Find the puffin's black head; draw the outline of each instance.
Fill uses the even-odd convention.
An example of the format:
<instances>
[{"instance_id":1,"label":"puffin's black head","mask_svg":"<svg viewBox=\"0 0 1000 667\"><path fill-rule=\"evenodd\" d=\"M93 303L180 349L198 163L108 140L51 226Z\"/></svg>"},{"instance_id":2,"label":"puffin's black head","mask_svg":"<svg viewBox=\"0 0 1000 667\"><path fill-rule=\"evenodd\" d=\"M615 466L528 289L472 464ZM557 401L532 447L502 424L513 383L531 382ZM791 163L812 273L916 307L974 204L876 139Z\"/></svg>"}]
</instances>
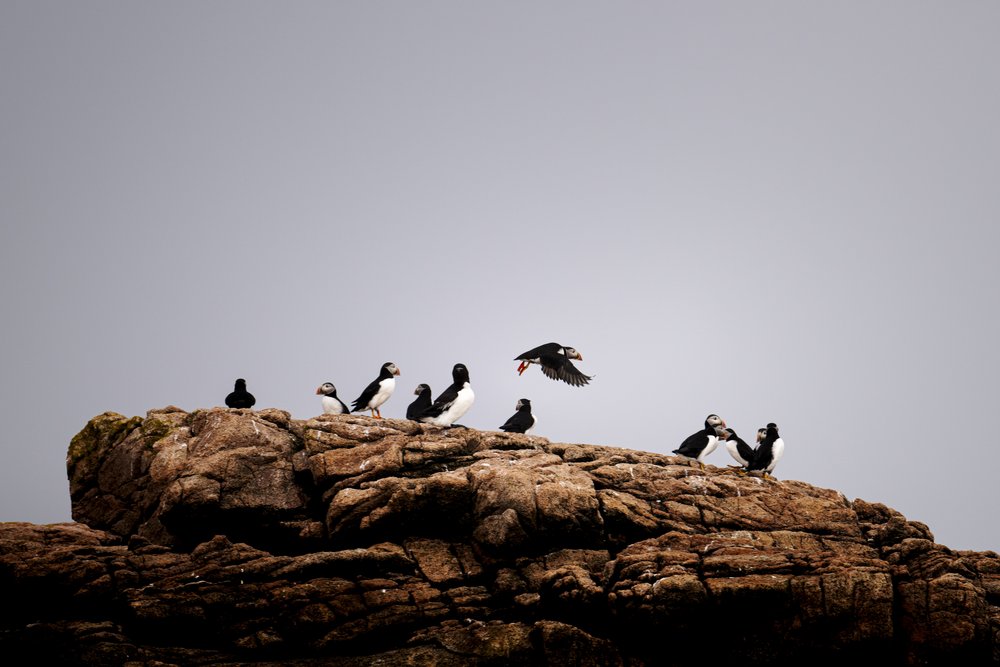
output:
<instances>
[{"instance_id":1,"label":"puffin's black head","mask_svg":"<svg viewBox=\"0 0 1000 667\"><path fill-rule=\"evenodd\" d=\"M464 364L458 363L453 368L453 380L456 384L458 383L469 382L469 374L468 370Z\"/></svg>"},{"instance_id":2,"label":"puffin's black head","mask_svg":"<svg viewBox=\"0 0 1000 667\"><path fill-rule=\"evenodd\" d=\"M763 441L765 439L767 432L767 428L758 428L756 439L758 443Z\"/></svg>"},{"instance_id":3,"label":"puffin's black head","mask_svg":"<svg viewBox=\"0 0 1000 667\"><path fill-rule=\"evenodd\" d=\"M392 362L385 362L381 368L383 372L387 372L389 375L396 376L400 376L400 371L396 365Z\"/></svg>"},{"instance_id":4,"label":"puffin's black head","mask_svg":"<svg viewBox=\"0 0 1000 667\"><path fill-rule=\"evenodd\" d=\"M415 388L414 394L419 396L431 391L429 385L425 384L420 384Z\"/></svg>"},{"instance_id":5,"label":"puffin's black head","mask_svg":"<svg viewBox=\"0 0 1000 667\"><path fill-rule=\"evenodd\" d=\"M582 355L575 349L571 347L564 347L563 350L564 355L569 359L583 360Z\"/></svg>"},{"instance_id":6,"label":"puffin's black head","mask_svg":"<svg viewBox=\"0 0 1000 667\"><path fill-rule=\"evenodd\" d=\"M235 389L237 392L242 391L246 391L246 381L241 378L235 381Z\"/></svg>"},{"instance_id":7,"label":"puffin's black head","mask_svg":"<svg viewBox=\"0 0 1000 667\"><path fill-rule=\"evenodd\" d=\"M333 384L329 382L324 382L316 391L316 395L324 395L334 397L336 397L336 388Z\"/></svg>"},{"instance_id":8,"label":"puffin's black head","mask_svg":"<svg viewBox=\"0 0 1000 667\"><path fill-rule=\"evenodd\" d=\"M530 411L531 405L529 399L525 398L520 398L517 402L515 409L519 411L523 409L526 409Z\"/></svg>"},{"instance_id":9,"label":"puffin's black head","mask_svg":"<svg viewBox=\"0 0 1000 667\"><path fill-rule=\"evenodd\" d=\"M767 435L772 436L776 438L778 437L778 426L774 423L768 423L767 428Z\"/></svg>"},{"instance_id":10,"label":"puffin's black head","mask_svg":"<svg viewBox=\"0 0 1000 667\"><path fill-rule=\"evenodd\" d=\"M718 415L714 414L710 414L705 421L705 427L708 428L718 428L716 427L726 428L726 424Z\"/></svg>"}]
</instances>

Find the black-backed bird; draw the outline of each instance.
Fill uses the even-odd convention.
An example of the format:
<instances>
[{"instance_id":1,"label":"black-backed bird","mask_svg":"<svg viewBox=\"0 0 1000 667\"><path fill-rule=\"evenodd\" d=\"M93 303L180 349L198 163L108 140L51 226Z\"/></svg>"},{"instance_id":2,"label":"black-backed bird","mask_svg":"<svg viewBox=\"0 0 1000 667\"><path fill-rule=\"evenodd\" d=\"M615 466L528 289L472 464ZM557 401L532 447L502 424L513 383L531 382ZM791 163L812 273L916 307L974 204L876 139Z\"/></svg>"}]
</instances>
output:
<instances>
[{"instance_id":1,"label":"black-backed bird","mask_svg":"<svg viewBox=\"0 0 1000 667\"><path fill-rule=\"evenodd\" d=\"M716 449L721 434L725 433L726 424L718 415L710 414L705 421L705 427L684 440L679 448L672 452L697 461L702 469L704 469L704 459Z\"/></svg>"},{"instance_id":2,"label":"black-backed bird","mask_svg":"<svg viewBox=\"0 0 1000 667\"><path fill-rule=\"evenodd\" d=\"M406 419L413 421L419 421L420 415L431 405L432 399L432 395L431 388L426 384L419 384L413 393L418 397L408 406L406 413Z\"/></svg>"},{"instance_id":3,"label":"black-backed bird","mask_svg":"<svg viewBox=\"0 0 1000 667\"><path fill-rule=\"evenodd\" d=\"M230 408L251 408L255 403L255 397L247 391L245 379L240 378L235 381L234 391L227 395L224 403Z\"/></svg>"},{"instance_id":4,"label":"black-backed bird","mask_svg":"<svg viewBox=\"0 0 1000 667\"><path fill-rule=\"evenodd\" d=\"M381 367L379 376L368 385L362 393L353 403L352 412L367 410L372 410L372 417L381 419L380 406L386 402L392 394L395 388L395 376L401 375L399 370L393 362L386 362Z\"/></svg>"},{"instance_id":5,"label":"black-backed bird","mask_svg":"<svg viewBox=\"0 0 1000 667\"><path fill-rule=\"evenodd\" d=\"M515 414L510 417L499 429L506 432L517 433L526 433L534 427L536 420L531 410L531 405L529 399L523 398L517 401Z\"/></svg>"},{"instance_id":6,"label":"black-backed bird","mask_svg":"<svg viewBox=\"0 0 1000 667\"><path fill-rule=\"evenodd\" d=\"M778 426L774 423L768 423L764 437L757 449L754 458L746 468L750 471L763 471L765 477L769 476L783 455L784 443L778 432Z\"/></svg>"},{"instance_id":7,"label":"black-backed bird","mask_svg":"<svg viewBox=\"0 0 1000 667\"><path fill-rule=\"evenodd\" d=\"M752 461L756 450L739 437L732 428L725 428L726 436L725 438L727 450L734 460L744 468Z\"/></svg>"},{"instance_id":8,"label":"black-backed bird","mask_svg":"<svg viewBox=\"0 0 1000 667\"><path fill-rule=\"evenodd\" d=\"M464 364L459 363L454 365L452 373L453 383L420 415L420 421L440 427L450 427L472 407L475 397L470 384L468 370Z\"/></svg>"},{"instance_id":9,"label":"black-backed bird","mask_svg":"<svg viewBox=\"0 0 1000 667\"><path fill-rule=\"evenodd\" d=\"M316 389L316 394L322 396L321 402L324 414L348 414L350 411L346 405L338 398L336 388L331 382L326 382Z\"/></svg>"},{"instance_id":10,"label":"black-backed bird","mask_svg":"<svg viewBox=\"0 0 1000 667\"><path fill-rule=\"evenodd\" d=\"M517 370L520 376L532 364L538 364L545 375L552 379L561 380L573 386L583 386L589 383L593 376L587 376L580 371L572 364L571 359L582 360L582 355L572 347L567 347L553 342L532 349L516 357L514 361L522 361Z\"/></svg>"}]
</instances>

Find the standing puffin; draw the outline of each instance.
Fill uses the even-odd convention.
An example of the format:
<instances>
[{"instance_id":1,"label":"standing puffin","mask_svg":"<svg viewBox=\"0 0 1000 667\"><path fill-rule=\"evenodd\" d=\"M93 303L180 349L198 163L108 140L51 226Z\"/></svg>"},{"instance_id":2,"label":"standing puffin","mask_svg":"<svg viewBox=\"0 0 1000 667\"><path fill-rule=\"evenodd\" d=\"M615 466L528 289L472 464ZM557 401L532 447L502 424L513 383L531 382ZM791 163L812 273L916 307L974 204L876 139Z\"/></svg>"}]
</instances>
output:
<instances>
[{"instance_id":1,"label":"standing puffin","mask_svg":"<svg viewBox=\"0 0 1000 667\"><path fill-rule=\"evenodd\" d=\"M508 419L499 429L506 432L517 433L526 433L534 427L536 420L531 411L531 405L529 399L523 398L517 401L515 414Z\"/></svg>"},{"instance_id":2,"label":"standing puffin","mask_svg":"<svg viewBox=\"0 0 1000 667\"><path fill-rule=\"evenodd\" d=\"M234 391L227 395L224 403L230 408L251 408L255 403L255 397L247 391L245 379L240 378L235 381Z\"/></svg>"},{"instance_id":3,"label":"standing puffin","mask_svg":"<svg viewBox=\"0 0 1000 667\"><path fill-rule=\"evenodd\" d=\"M532 363L539 364L543 373L548 377L555 380L561 380L573 386L583 386L589 383L593 376L587 376L580 371L571 363L571 359L582 360L582 355L572 347L566 347L553 342L532 349L518 356L514 359L521 362L517 370L520 376Z\"/></svg>"},{"instance_id":4,"label":"standing puffin","mask_svg":"<svg viewBox=\"0 0 1000 667\"><path fill-rule=\"evenodd\" d=\"M316 395L322 395L321 401L324 414L349 414L350 410L338 397L336 388L331 382L326 382L316 389Z\"/></svg>"},{"instance_id":5,"label":"standing puffin","mask_svg":"<svg viewBox=\"0 0 1000 667\"><path fill-rule=\"evenodd\" d=\"M459 363L454 366L452 371L453 383L426 409L421 413L420 421L433 425L443 427L449 427L471 408L475 397L469 381L469 374L465 365Z\"/></svg>"},{"instance_id":6,"label":"standing puffin","mask_svg":"<svg viewBox=\"0 0 1000 667\"><path fill-rule=\"evenodd\" d=\"M359 397L353 403L352 413L368 409L372 411L372 418L382 419L379 407L387 401L395 389L395 376L401 375L399 370L393 362L387 362L382 365L379 376L369 384Z\"/></svg>"},{"instance_id":7,"label":"standing puffin","mask_svg":"<svg viewBox=\"0 0 1000 667\"><path fill-rule=\"evenodd\" d=\"M406 413L406 419L413 421L418 421L421 414L430 406L432 401L431 388L426 384L421 384L416 387L414 394L418 396L408 407Z\"/></svg>"},{"instance_id":8,"label":"standing puffin","mask_svg":"<svg viewBox=\"0 0 1000 667\"><path fill-rule=\"evenodd\" d=\"M725 428L726 437L725 438L727 450L735 461L740 464L740 467L745 468L753 459L756 450L738 436L732 428Z\"/></svg>"},{"instance_id":9,"label":"standing puffin","mask_svg":"<svg viewBox=\"0 0 1000 667\"><path fill-rule=\"evenodd\" d=\"M705 428L686 438L678 449L672 451L673 453L696 460L704 470L704 459L716 449L721 433L725 433L726 424L718 415L710 414L705 421Z\"/></svg>"},{"instance_id":10,"label":"standing puffin","mask_svg":"<svg viewBox=\"0 0 1000 667\"><path fill-rule=\"evenodd\" d=\"M748 470L753 471L758 470L763 471L765 477L769 476L782 456L784 448L784 443L778 432L778 426L774 423L767 423L766 432L753 460L747 468Z\"/></svg>"}]
</instances>

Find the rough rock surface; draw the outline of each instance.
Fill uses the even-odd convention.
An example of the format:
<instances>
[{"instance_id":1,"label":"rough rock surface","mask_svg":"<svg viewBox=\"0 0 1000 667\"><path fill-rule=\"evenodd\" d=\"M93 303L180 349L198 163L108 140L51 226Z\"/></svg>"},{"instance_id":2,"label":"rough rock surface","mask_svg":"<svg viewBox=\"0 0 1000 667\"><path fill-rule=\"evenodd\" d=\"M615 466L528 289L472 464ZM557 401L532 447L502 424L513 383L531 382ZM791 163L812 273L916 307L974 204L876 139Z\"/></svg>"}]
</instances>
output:
<instances>
[{"instance_id":1,"label":"rough rock surface","mask_svg":"<svg viewBox=\"0 0 1000 667\"><path fill-rule=\"evenodd\" d=\"M764 480L709 466L702 472L679 458L601 446L555 444L538 437L460 429L441 431L409 422L354 416L325 416L301 422L278 410L207 410L190 413L169 407L134 419L108 412L95 418L72 440L67 460L75 524L0 524L0 654L56 664L563 665L843 664L847 659L892 664L997 664L1000 660L1000 558L993 552L956 552L934 542L929 529L886 507L794 481Z\"/></svg>"}]
</instances>

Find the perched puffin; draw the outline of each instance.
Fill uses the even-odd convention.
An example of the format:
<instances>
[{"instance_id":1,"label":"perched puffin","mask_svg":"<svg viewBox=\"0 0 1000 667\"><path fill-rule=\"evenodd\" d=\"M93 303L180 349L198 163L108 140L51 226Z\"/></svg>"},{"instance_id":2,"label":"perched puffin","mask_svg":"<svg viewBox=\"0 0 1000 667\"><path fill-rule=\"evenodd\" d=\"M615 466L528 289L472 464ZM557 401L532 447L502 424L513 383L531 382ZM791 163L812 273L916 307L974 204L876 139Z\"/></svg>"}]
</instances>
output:
<instances>
[{"instance_id":1,"label":"perched puffin","mask_svg":"<svg viewBox=\"0 0 1000 667\"><path fill-rule=\"evenodd\" d=\"M718 415L710 414L705 421L705 428L686 438L678 449L672 451L673 453L696 460L704 470L704 460L717 446L720 434L725 433L726 424Z\"/></svg>"},{"instance_id":2,"label":"perched puffin","mask_svg":"<svg viewBox=\"0 0 1000 667\"><path fill-rule=\"evenodd\" d=\"M382 419L379 407L387 401L395 389L395 376L401 375L399 370L393 362L387 362L382 365L379 376L369 384L359 397L353 403L352 413L368 409L372 411L372 417Z\"/></svg>"},{"instance_id":3,"label":"perched puffin","mask_svg":"<svg viewBox=\"0 0 1000 667\"><path fill-rule=\"evenodd\" d=\"M531 411L531 405L529 399L523 398L517 401L515 414L508 419L499 429L506 432L517 433L526 433L534 427L536 420Z\"/></svg>"},{"instance_id":4,"label":"perched puffin","mask_svg":"<svg viewBox=\"0 0 1000 667\"><path fill-rule=\"evenodd\" d=\"M521 361L518 371L520 376L532 363L539 364L543 373L549 378L563 381L573 386L583 386L589 383L593 376L587 376L580 371L572 364L571 359L582 360L582 355L572 347L566 347L553 342L532 349L516 357L515 361Z\"/></svg>"},{"instance_id":5,"label":"perched puffin","mask_svg":"<svg viewBox=\"0 0 1000 667\"><path fill-rule=\"evenodd\" d=\"M406 413L406 419L413 421L419 421L420 415L431 405L432 399L432 395L431 388L426 384L421 384L416 387L414 393L417 397L408 407Z\"/></svg>"},{"instance_id":6,"label":"perched puffin","mask_svg":"<svg viewBox=\"0 0 1000 667\"><path fill-rule=\"evenodd\" d=\"M757 449L756 454L747 469L751 471L759 470L764 472L765 477L769 476L782 456L784 448L784 443L778 432L778 426L774 423L768 423L764 437Z\"/></svg>"},{"instance_id":7,"label":"perched puffin","mask_svg":"<svg viewBox=\"0 0 1000 667\"><path fill-rule=\"evenodd\" d=\"M321 401L324 414L349 414L350 410L338 397L336 388L331 382L326 382L316 389L316 395L322 395Z\"/></svg>"},{"instance_id":8,"label":"perched puffin","mask_svg":"<svg viewBox=\"0 0 1000 667\"><path fill-rule=\"evenodd\" d=\"M452 371L453 383L427 408L421 413L420 421L437 426L449 427L469 410L474 401L474 394L470 384L468 371L465 365L459 363L454 366Z\"/></svg>"},{"instance_id":9,"label":"perched puffin","mask_svg":"<svg viewBox=\"0 0 1000 667\"><path fill-rule=\"evenodd\" d=\"M755 450L737 435L734 430L730 428L725 428L726 435L725 439L726 443L726 447L732 458L744 468L753 460Z\"/></svg>"},{"instance_id":10,"label":"perched puffin","mask_svg":"<svg viewBox=\"0 0 1000 667\"><path fill-rule=\"evenodd\" d=\"M255 397L247 391L245 380L241 378L235 381L234 391L227 395L224 403L230 408L251 408L255 403Z\"/></svg>"}]
</instances>

